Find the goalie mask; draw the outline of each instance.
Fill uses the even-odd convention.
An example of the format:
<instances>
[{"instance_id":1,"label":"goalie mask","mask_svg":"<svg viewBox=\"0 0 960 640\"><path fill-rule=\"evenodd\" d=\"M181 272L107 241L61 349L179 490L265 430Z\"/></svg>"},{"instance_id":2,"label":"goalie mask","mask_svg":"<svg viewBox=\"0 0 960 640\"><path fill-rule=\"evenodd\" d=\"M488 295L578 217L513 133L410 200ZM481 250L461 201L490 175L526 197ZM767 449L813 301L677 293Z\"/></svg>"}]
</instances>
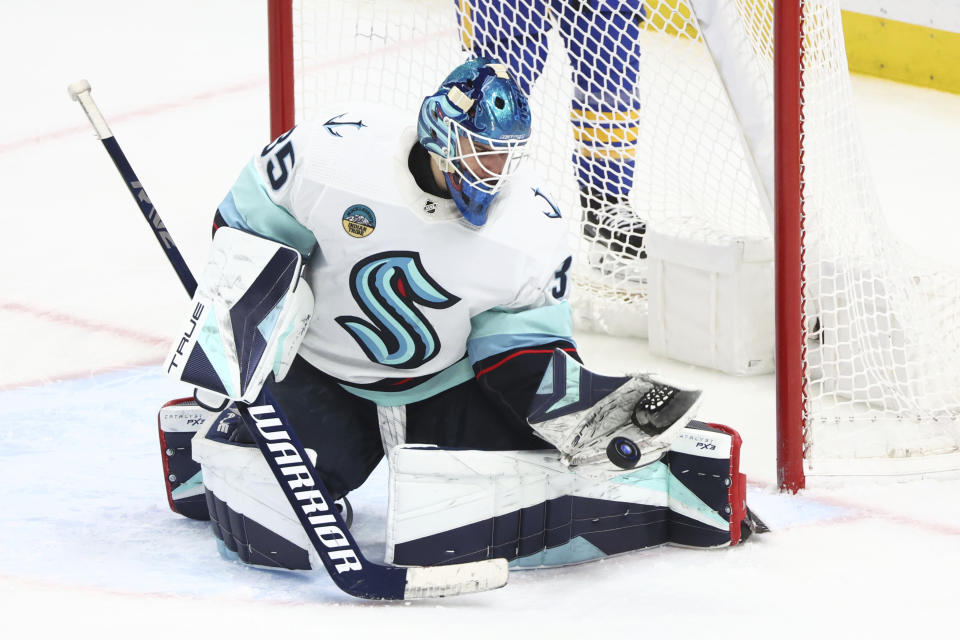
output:
<instances>
[{"instance_id":1,"label":"goalie mask","mask_svg":"<svg viewBox=\"0 0 960 640\"><path fill-rule=\"evenodd\" d=\"M522 151L530 136L531 119L528 101L504 65L490 58L479 58L460 65L445 79L436 93L426 97L421 107L418 123L418 136L422 145L439 160L447 187L464 218L473 225L480 226L486 223L489 206L508 178L517 172L523 156Z\"/></svg>"}]
</instances>

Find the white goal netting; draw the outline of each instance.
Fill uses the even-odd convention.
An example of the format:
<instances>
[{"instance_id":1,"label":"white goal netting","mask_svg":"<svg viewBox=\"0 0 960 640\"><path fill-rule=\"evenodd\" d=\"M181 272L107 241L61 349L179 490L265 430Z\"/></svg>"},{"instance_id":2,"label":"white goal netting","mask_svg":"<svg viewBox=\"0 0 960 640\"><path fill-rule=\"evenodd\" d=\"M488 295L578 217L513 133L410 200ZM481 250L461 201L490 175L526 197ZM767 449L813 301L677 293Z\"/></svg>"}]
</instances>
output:
<instances>
[{"instance_id":1,"label":"white goal netting","mask_svg":"<svg viewBox=\"0 0 960 640\"><path fill-rule=\"evenodd\" d=\"M306 0L294 2L296 119L308 118L317 104L347 99L386 102L415 114L421 102L453 68L473 52L506 58L530 92L535 122L530 155L570 224L571 243L576 249L574 304L578 327L619 335L645 336L647 307L644 273L639 261L641 221L671 234L705 240L718 235L771 238L773 190L773 0L654 0ZM912 257L888 230L862 152L850 91L838 1L805 2L804 63L804 173L806 312L807 341L805 399L808 472L819 473L870 470L876 460L892 460L918 470L960 466L953 455L960 452L960 275Z\"/></svg>"}]
</instances>

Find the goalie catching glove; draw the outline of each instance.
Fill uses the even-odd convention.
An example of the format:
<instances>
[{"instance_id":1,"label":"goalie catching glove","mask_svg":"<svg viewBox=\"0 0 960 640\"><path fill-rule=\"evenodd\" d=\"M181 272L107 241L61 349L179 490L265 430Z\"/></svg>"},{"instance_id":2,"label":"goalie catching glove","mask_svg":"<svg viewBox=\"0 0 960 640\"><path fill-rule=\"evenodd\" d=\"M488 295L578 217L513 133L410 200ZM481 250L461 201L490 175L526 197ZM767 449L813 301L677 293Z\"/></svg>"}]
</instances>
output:
<instances>
[{"instance_id":1,"label":"goalie catching glove","mask_svg":"<svg viewBox=\"0 0 960 640\"><path fill-rule=\"evenodd\" d=\"M249 403L254 400L270 375L279 381L286 375L305 335L314 306L313 295L307 283L300 278L302 256L292 248L233 228L222 227L215 234L209 259L191 302L190 315L183 333L174 344L165 362L167 374L218 396Z\"/></svg>"},{"instance_id":2,"label":"goalie catching glove","mask_svg":"<svg viewBox=\"0 0 960 640\"><path fill-rule=\"evenodd\" d=\"M618 467L627 469L646 465L660 459L668 450L683 428L694 417L702 392L671 386L644 374L621 377L601 376L588 370L562 350L556 349L532 403L528 422L537 434L558 449L565 465L572 466L611 462Z\"/></svg>"}]
</instances>

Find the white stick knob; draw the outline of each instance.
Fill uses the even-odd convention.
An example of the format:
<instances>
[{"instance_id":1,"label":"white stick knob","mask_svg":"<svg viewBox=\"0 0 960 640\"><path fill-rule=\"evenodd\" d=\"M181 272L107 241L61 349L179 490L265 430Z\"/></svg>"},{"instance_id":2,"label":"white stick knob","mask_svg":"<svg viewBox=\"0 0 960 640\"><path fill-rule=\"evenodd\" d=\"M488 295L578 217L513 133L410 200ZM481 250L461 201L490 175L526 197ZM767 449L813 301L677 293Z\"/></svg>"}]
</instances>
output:
<instances>
[{"instance_id":1,"label":"white stick knob","mask_svg":"<svg viewBox=\"0 0 960 640\"><path fill-rule=\"evenodd\" d=\"M68 87L68 91L70 95L74 100L78 100L79 94L92 91L89 83L85 78L72 83Z\"/></svg>"},{"instance_id":2,"label":"white stick knob","mask_svg":"<svg viewBox=\"0 0 960 640\"><path fill-rule=\"evenodd\" d=\"M98 138L102 140L113 136L109 128L104 118L92 98L91 93L91 86L87 80L83 79L72 83L68 87L68 92L72 98L80 103L96 132Z\"/></svg>"}]
</instances>

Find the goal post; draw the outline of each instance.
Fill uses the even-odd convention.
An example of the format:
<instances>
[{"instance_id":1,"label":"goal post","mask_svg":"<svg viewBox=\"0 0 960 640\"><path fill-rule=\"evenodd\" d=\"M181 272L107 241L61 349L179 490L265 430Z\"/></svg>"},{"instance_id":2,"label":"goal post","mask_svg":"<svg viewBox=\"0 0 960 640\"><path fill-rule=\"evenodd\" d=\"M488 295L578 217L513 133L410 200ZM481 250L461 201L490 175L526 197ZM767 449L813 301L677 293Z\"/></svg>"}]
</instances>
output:
<instances>
[{"instance_id":1,"label":"goal post","mask_svg":"<svg viewBox=\"0 0 960 640\"><path fill-rule=\"evenodd\" d=\"M271 136L275 138L295 125L294 35L291 0L268 0L269 87L270 93L270 126Z\"/></svg>"},{"instance_id":2,"label":"goal post","mask_svg":"<svg viewBox=\"0 0 960 640\"><path fill-rule=\"evenodd\" d=\"M778 483L781 490L797 491L805 486L803 463L805 422L804 418L805 378L803 349L805 342L803 314L804 278L802 256L803 250L802 115L802 0L778 0L774 7L775 208L774 238L775 246L776 398L777 414L777 467Z\"/></svg>"},{"instance_id":3,"label":"goal post","mask_svg":"<svg viewBox=\"0 0 960 640\"><path fill-rule=\"evenodd\" d=\"M643 223L645 250L655 238L666 238L697 258L730 246L753 247L750 259L775 294L763 312L777 343L769 358L776 361L778 482L783 490L798 491L811 476L934 472L960 468L960 273L911 252L890 228L880 206L860 140L844 46L839 0L269 0L271 128L275 136L325 105L347 101L387 103L415 114L420 102L454 66L477 52L502 54L529 93L535 120L529 155L568 222L574 256L572 304L578 329L625 336L647 337L651 314L665 313L651 283L655 275L638 261ZM718 323L726 314L719 308L689 322Z\"/></svg>"}]
</instances>

